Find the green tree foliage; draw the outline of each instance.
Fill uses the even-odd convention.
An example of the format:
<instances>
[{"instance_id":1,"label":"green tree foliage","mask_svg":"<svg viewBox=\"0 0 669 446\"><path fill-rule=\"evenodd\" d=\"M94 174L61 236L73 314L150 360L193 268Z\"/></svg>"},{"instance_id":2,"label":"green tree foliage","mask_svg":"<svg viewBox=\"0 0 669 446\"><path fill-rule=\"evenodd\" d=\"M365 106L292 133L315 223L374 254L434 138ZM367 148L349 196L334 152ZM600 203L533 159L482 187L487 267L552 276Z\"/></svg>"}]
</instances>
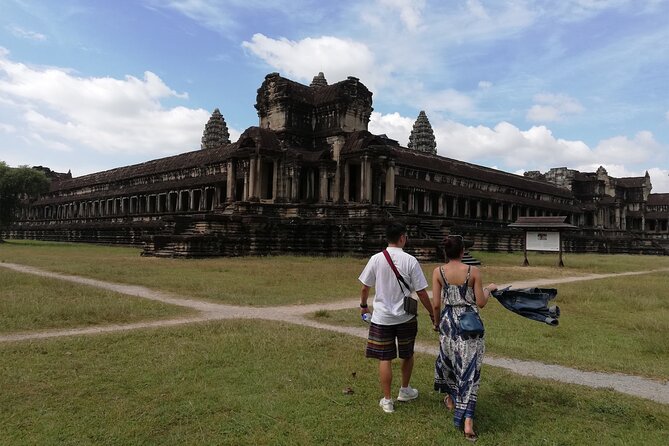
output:
<instances>
[{"instance_id":1,"label":"green tree foliage","mask_svg":"<svg viewBox=\"0 0 669 446\"><path fill-rule=\"evenodd\" d=\"M12 221L15 212L23 200L34 200L41 194L47 192L49 187L49 181L43 172L31 168L27 166L22 166L15 168L10 167L4 162L0 160L0 226L7 225Z\"/></svg>"}]
</instances>

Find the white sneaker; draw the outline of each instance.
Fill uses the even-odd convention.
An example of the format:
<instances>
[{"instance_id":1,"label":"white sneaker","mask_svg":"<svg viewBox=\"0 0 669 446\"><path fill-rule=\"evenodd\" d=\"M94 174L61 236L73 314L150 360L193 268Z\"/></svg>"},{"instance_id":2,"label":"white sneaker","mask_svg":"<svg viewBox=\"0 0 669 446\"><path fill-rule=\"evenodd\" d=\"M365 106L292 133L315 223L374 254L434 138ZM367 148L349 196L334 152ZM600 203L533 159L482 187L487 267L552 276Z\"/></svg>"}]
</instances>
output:
<instances>
[{"instance_id":1,"label":"white sneaker","mask_svg":"<svg viewBox=\"0 0 669 446\"><path fill-rule=\"evenodd\" d=\"M394 411L394 404L392 399L386 399L385 397L380 400L379 405L382 408L384 412L389 413L393 413Z\"/></svg>"},{"instance_id":2,"label":"white sneaker","mask_svg":"<svg viewBox=\"0 0 669 446\"><path fill-rule=\"evenodd\" d=\"M405 388L401 387L398 395L397 400L400 401L404 402L416 399L418 396L418 390L409 386Z\"/></svg>"}]
</instances>

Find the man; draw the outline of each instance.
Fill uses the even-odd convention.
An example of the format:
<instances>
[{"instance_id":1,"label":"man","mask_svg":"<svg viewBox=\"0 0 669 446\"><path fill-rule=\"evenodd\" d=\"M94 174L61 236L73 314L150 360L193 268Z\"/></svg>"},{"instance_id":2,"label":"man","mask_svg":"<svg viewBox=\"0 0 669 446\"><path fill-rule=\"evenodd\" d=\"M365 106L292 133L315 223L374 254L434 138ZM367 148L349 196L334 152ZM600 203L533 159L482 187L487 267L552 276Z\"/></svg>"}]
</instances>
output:
<instances>
[{"instance_id":1,"label":"man","mask_svg":"<svg viewBox=\"0 0 669 446\"><path fill-rule=\"evenodd\" d=\"M361 292L361 314L369 313L368 300L370 287L376 287L366 353L366 357L379 359L379 371L381 387L384 395L379 404L386 413L394 413L394 403L391 397L392 371L391 362L398 354L401 360L401 385L397 401L409 401L418 397L418 390L411 388L409 384L414 363L413 353L417 327L417 317L404 311L404 297L414 290L432 318L432 307L426 290L428 284L416 258L404 252L403 248L407 242L407 231L405 226L399 223L391 223L386 230L388 245L386 251L399 273L410 288L407 290L394 273L393 269L383 251L372 256L359 278L363 285Z\"/></svg>"}]
</instances>

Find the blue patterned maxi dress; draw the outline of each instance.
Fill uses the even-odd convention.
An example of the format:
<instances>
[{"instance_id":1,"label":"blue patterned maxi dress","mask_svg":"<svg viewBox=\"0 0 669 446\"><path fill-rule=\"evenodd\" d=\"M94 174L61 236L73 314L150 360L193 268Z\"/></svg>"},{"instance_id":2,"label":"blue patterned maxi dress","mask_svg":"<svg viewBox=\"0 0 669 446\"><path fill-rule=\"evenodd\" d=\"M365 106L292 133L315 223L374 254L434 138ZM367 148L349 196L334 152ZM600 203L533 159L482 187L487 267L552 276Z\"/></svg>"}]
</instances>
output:
<instances>
[{"instance_id":1,"label":"blue patterned maxi dress","mask_svg":"<svg viewBox=\"0 0 669 446\"><path fill-rule=\"evenodd\" d=\"M440 350L435 367L435 390L449 394L455 403L454 423L456 427L461 427L464 419L468 417L473 418L476 404L480 378L480 372L485 350L484 336L474 338L464 339L459 335L459 317L469 306L476 312L480 311L475 303L473 288L468 286L471 268L468 269L467 277L463 285L458 286L450 284L446 281L442 267L440 271L444 285L442 289L442 301L443 307L439 324L440 340Z\"/></svg>"}]
</instances>

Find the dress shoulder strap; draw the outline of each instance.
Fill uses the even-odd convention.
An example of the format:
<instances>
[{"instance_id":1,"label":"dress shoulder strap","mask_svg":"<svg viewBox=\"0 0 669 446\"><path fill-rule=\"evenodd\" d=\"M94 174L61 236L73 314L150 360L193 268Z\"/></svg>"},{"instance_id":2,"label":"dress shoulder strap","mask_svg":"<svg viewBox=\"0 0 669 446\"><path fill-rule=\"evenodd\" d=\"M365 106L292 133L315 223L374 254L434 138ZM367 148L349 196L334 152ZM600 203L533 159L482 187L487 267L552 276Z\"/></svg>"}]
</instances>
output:
<instances>
[{"instance_id":1,"label":"dress shoulder strap","mask_svg":"<svg viewBox=\"0 0 669 446\"><path fill-rule=\"evenodd\" d=\"M445 277L445 275L443 270L443 266L441 266L440 265L439 270L443 283L444 286L448 286L448 282Z\"/></svg>"},{"instance_id":2,"label":"dress shoulder strap","mask_svg":"<svg viewBox=\"0 0 669 446\"><path fill-rule=\"evenodd\" d=\"M465 278L465 283L468 287L469 278L470 280L471 270L471 265L468 265L468 269L466 279Z\"/></svg>"}]
</instances>

